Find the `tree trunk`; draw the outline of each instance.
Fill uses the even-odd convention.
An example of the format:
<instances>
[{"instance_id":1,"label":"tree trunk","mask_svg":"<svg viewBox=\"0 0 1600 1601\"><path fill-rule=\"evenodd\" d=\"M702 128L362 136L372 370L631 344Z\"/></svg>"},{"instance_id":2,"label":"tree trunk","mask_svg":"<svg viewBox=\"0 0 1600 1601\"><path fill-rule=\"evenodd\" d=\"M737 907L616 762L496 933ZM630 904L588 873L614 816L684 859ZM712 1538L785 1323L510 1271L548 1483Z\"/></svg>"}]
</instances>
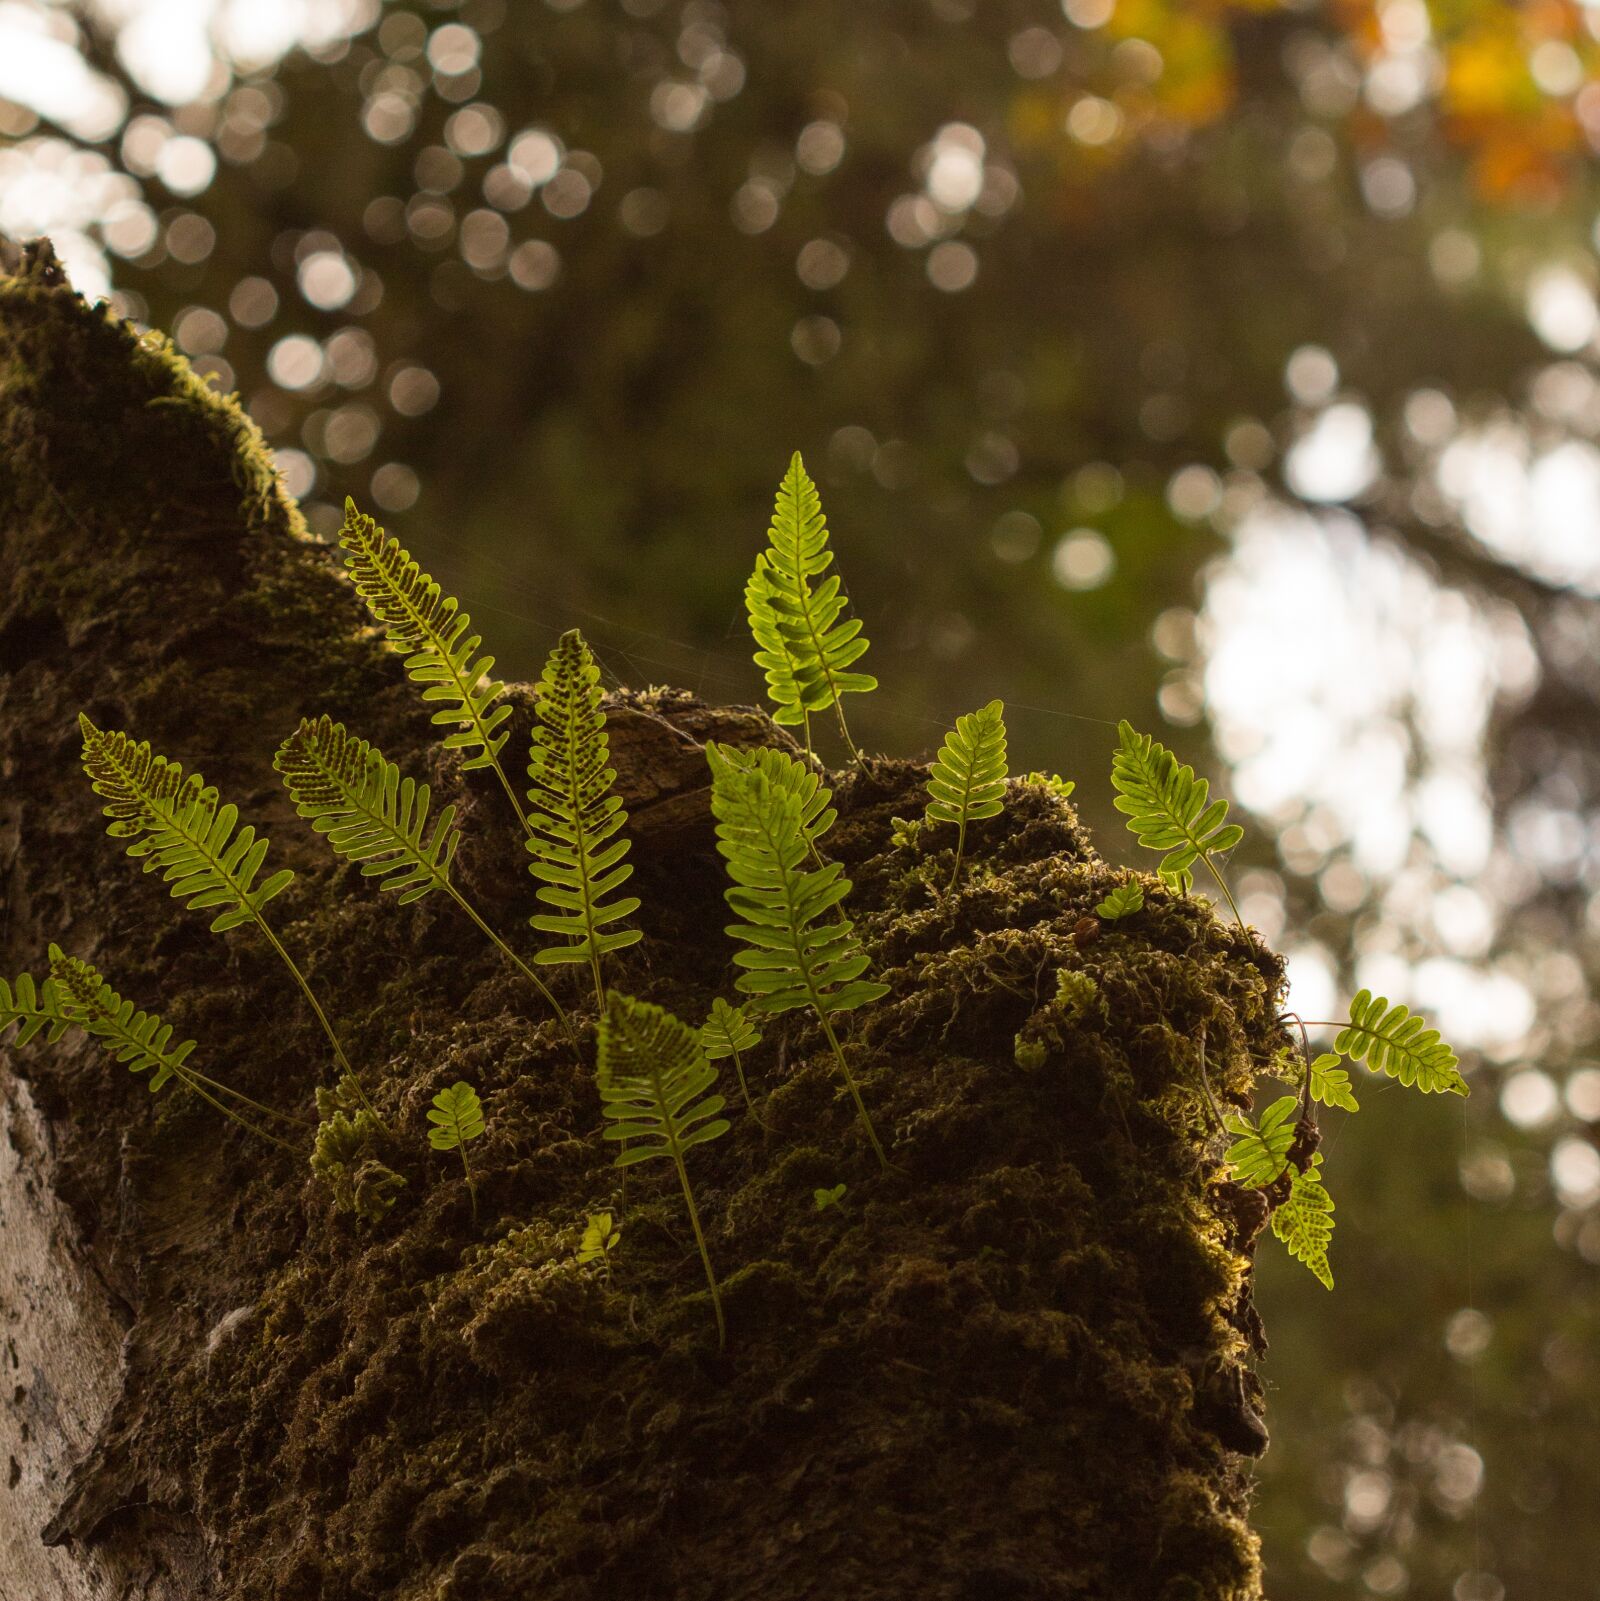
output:
<instances>
[{"instance_id":1,"label":"tree trunk","mask_svg":"<svg viewBox=\"0 0 1600 1601\"><path fill-rule=\"evenodd\" d=\"M165 347L82 305L41 249L7 258L0 298L0 973L41 972L50 941L94 962L125 997L171 1020L205 1072L313 1124L312 1088L334 1083L327 1043L283 967L248 927L219 935L120 856L79 767L78 710L206 773L299 873L277 919L391 1133L367 1138L349 1177L402 1176L393 1208L371 1221L338 1209L298 1127L291 1154L253 1138L171 1083L155 1098L82 1035L6 1049L0 1292L10 1406L0 1424L4 1593L34 1598L706 1598L1105 1598L1240 1601L1259 1595L1257 1545L1246 1521L1248 1457L1262 1450L1247 1233L1214 1204L1218 1142L1199 1077L1236 1102L1276 1045L1280 965L1253 941L1147 878L1145 911L1104 925L1092 909L1122 877L1094 856L1068 804L1039 785L1012 784L1005 815L973 829L962 889L948 896L949 829L895 845L893 818L919 815L924 767L886 759L832 778L841 819L825 843L856 884L848 903L890 995L855 1017L845 1048L897 1171L878 1172L823 1038L799 1013L772 1020L746 1065L760 1120L728 1082L731 1134L690 1154L730 1332L719 1354L695 1246L670 1175L632 1168L625 1190L599 1138L587 970L547 969L583 1035L583 1061L522 977L439 896L402 908L326 851L274 782L270 754L302 715L332 714L462 808L460 879L488 921L526 954L534 886L505 796L451 757L327 551L308 539L253 426ZM703 741L782 742L764 715L667 692L621 693L608 701L614 761L631 816L644 942L609 959L608 981L698 1022L732 982ZM477 1223L458 1159L424 1140L429 1098L459 1077L482 1092L489 1132L475 1147ZM614 1211L622 1236L604 1269L573 1256L587 1214ZM516 688L511 757L526 745L530 695Z\"/></svg>"}]
</instances>

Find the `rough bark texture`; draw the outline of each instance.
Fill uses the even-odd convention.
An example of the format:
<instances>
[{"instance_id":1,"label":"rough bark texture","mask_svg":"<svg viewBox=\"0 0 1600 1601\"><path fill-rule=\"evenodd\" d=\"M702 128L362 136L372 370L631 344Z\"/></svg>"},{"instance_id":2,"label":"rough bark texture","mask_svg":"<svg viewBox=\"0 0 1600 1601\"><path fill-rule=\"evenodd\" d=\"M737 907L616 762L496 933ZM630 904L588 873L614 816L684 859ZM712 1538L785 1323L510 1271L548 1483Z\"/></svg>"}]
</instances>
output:
<instances>
[{"instance_id":1,"label":"rough bark texture","mask_svg":"<svg viewBox=\"0 0 1600 1601\"><path fill-rule=\"evenodd\" d=\"M298 1115L333 1077L326 1044L283 971L248 928L215 937L108 841L78 764L77 710L204 770L300 873L279 918L393 1134L359 1153L406 1178L392 1211L372 1225L339 1211L303 1159L253 1140L171 1085L156 1098L83 1038L5 1053L13 1120L3 1243L10 1481L0 1492L0 1554L29 1597L334 1598L1054 1598L1245 1601L1260 1594L1256 1545L1246 1521L1248 1455L1261 1449L1247 1242L1215 1204L1216 1142L1197 1089L1197 1039L1219 1095L1242 1098L1255 1060L1274 1050L1279 965L1253 942L1146 879L1147 910L1104 930L1091 910L1114 882L1063 800L1017 783L1004 816L977 828L962 890L942 897L952 842L937 831L896 847L891 818L919 812L923 767L890 760L833 780L842 817L828 844L856 882L851 905L891 996L857 1018L846 1048L900 1173L878 1174L818 1034L795 1014L772 1025L749 1065L762 1112L694 1156L712 1252L724 1278L731 1340L721 1356L677 1194L646 1167L622 1190L599 1142L592 1077L525 984L447 904L398 907L328 855L273 782L270 753L302 714L341 718L464 809L462 877L492 923L525 948L533 886L504 796L442 755L397 661L372 637L331 555L308 541L251 424L165 348L82 306L36 252L0 282L0 971L38 970L53 938L199 1041L205 1070ZM645 942L611 961L610 982L698 1020L731 980L701 743L782 739L762 714L655 692L612 697L610 732L634 829ZM459 1165L423 1140L428 1098L459 1076L477 1084L488 1110L475 1227ZM608 1274L573 1261L586 1212L614 1208L624 1232ZM576 968L558 981L590 1044L594 1008ZM511 757L525 744L528 694L517 690ZM818 1211L812 1190L844 1181L844 1199Z\"/></svg>"}]
</instances>

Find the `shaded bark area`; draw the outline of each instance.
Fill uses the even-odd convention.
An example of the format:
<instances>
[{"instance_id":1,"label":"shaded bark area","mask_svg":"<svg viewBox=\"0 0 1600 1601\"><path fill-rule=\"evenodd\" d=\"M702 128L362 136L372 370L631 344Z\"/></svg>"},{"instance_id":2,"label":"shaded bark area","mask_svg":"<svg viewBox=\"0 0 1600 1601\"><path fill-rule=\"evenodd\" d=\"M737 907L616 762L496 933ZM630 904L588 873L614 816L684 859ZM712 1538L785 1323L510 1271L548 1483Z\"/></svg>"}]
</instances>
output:
<instances>
[{"instance_id":1,"label":"shaded bark area","mask_svg":"<svg viewBox=\"0 0 1600 1601\"><path fill-rule=\"evenodd\" d=\"M339 1210L303 1158L252 1141L170 1085L157 1099L81 1039L6 1054L37 1106L49 1149L17 1153L70 1214L71 1240L127 1319L113 1397L53 1510L39 1534L88 1570L176 1597L790 1598L895 1596L1245 1601L1260 1594L1244 1471L1261 1447L1247 1240L1207 1199L1219 1148L1197 1089L1200 1036L1217 1093L1237 1100L1276 1046L1280 965L1255 943L1147 878L1145 911L1104 930L1091 910L1114 883L1065 801L1014 783L1005 815L975 829L962 890L943 896L953 841L936 830L897 846L893 819L918 813L924 767L885 759L833 780L841 819L826 844L856 882L850 905L890 996L856 1019L846 1048L899 1173L878 1174L820 1035L797 1015L773 1021L748 1064L759 1109L694 1157L711 1250L724 1278L731 1340L720 1355L680 1200L648 1167L622 1187L600 1143L592 1071L593 1002L580 969L557 980L586 1042L576 1054L533 992L448 906L397 907L324 851L272 780L270 753L302 714L339 717L463 809L461 880L490 921L525 951L534 888L505 798L438 750L426 717L326 551L309 542L247 418L196 382L172 352L81 306L37 252L0 278L0 965L37 972L50 939L96 962L121 992L198 1040L205 1070L302 1117L334 1075L325 1042L273 956L246 928L218 937L119 857L78 767L77 710L205 771L300 873L279 919L389 1128L358 1153L405 1179L392 1210L371 1224ZM702 744L783 740L762 714L659 690L610 698L612 745L632 820L645 941L611 961L609 981L698 1021L732 981ZM459 1076L478 1086L488 1114L475 1225L459 1163L426 1147L427 1101ZM586 1215L615 1211L623 1238L606 1272L574 1260ZM516 689L511 755L526 746L529 695ZM819 1211L812 1190L844 1182L840 1204Z\"/></svg>"}]
</instances>

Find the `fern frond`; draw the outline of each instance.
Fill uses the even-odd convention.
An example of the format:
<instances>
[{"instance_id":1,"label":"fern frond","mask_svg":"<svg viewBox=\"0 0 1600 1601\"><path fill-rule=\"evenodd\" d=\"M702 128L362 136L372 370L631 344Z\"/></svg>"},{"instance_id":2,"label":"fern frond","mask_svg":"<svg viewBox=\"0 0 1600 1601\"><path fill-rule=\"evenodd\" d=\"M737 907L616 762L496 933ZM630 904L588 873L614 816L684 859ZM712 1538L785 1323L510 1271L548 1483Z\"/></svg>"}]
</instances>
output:
<instances>
[{"instance_id":1,"label":"fern frond","mask_svg":"<svg viewBox=\"0 0 1600 1601\"><path fill-rule=\"evenodd\" d=\"M1334 1203L1324 1186L1320 1169L1322 1156L1313 1154L1307 1167L1294 1175L1289 1196L1271 1215L1272 1232L1287 1248L1293 1257L1304 1264L1327 1289L1333 1289L1334 1283L1328 1255L1334 1228Z\"/></svg>"},{"instance_id":2,"label":"fern frond","mask_svg":"<svg viewBox=\"0 0 1600 1601\"><path fill-rule=\"evenodd\" d=\"M733 959L742 970L735 982L757 1011L771 1015L807 1006L817 1014L879 1161L888 1164L832 1025L832 1015L863 1006L887 993L887 986L864 978L870 964L848 916L837 910L852 886L837 862L809 871L804 865L813 845L805 816L818 805L817 792L807 789L805 766L779 753L752 761L710 741L706 748L713 775L712 805L719 843L731 881L724 895L737 920L725 932L745 946Z\"/></svg>"},{"instance_id":3,"label":"fern frond","mask_svg":"<svg viewBox=\"0 0 1600 1601\"><path fill-rule=\"evenodd\" d=\"M979 711L958 717L954 730L946 736L926 781L929 798L924 815L930 821L957 824L958 832L955 861L948 889L954 889L960 873L967 828L971 822L999 815L1003 807L1006 782L1007 741L1003 702L995 698Z\"/></svg>"},{"instance_id":4,"label":"fern frond","mask_svg":"<svg viewBox=\"0 0 1600 1601\"><path fill-rule=\"evenodd\" d=\"M1096 907L1096 914L1108 921L1116 921L1139 911L1144 907L1144 893L1142 885L1137 880L1130 880L1112 890Z\"/></svg>"},{"instance_id":5,"label":"fern frond","mask_svg":"<svg viewBox=\"0 0 1600 1601\"><path fill-rule=\"evenodd\" d=\"M696 1031L662 1008L614 991L608 993L599 1028L597 1080L606 1126L603 1139L626 1142L613 1161L618 1168L657 1158L670 1159L676 1170L710 1287L720 1342L725 1344L725 1327L719 1293L685 1164L687 1150L723 1135L731 1125L722 1116L725 1098L712 1092L718 1073L707 1059Z\"/></svg>"},{"instance_id":6,"label":"fern frond","mask_svg":"<svg viewBox=\"0 0 1600 1601\"><path fill-rule=\"evenodd\" d=\"M468 1142L483 1135L485 1128L484 1114L478 1094L468 1082L459 1080L434 1096L426 1118L434 1126L429 1129L429 1145L440 1151L459 1150L474 1220L477 1216L476 1184L469 1163L466 1149Z\"/></svg>"},{"instance_id":7,"label":"fern frond","mask_svg":"<svg viewBox=\"0 0 1600 1601\"><path fill-rule=\"evenodd\" d=\"M1359 1111L1359 1105L1350 1088L1350 1076L1341 1066L1341 1057L1333 1052L1320 1055L1311 1062L1309 1071L1310 1093L1313 1099L1322 1104L1352 1112Z\"/></svg>"},{"instance_id":8,"label":"fern frond","mask_svg":"<svg viewBox=\"0 0 1600 1601\"><path fill-rule=\"evenodd\" d=\"M1224 1156L1234 1180L1245 1187L1258 1188L1271 1184L1284 1172L1295 1133L1294 1113L1298 1104L1298 1098L1290 1094L1274 1102L1264 1110L1258 1122L1252 1123L1246 1116L1234 1115L1226 1119L1227 1130L1239 1137Z\"/></svg>"},{"instance_id":9,"label":"fern frond","mask_svg":"<svg viewBox=\"0 0 1600 1601\"><path fill-rule=\"evenodd\" d=\"M624 831L628 816L614 787L599 670L580 632L570 629L551 652L536 690L538 720L532 735L528 776L530 873L542 881L537 898L556 910L531 917L533 928L563 937L567 943L539 950L535 959L542 963L589 962L599 1005L605 1004L600 957L641 940L640 930L612 927L642 904L636 896L608 899L633 875L633 865L625 861L631 844Z\"/></svg>"},{"instance_id":10,"label":"fern frond","mask_svg":"<svg viewBox=\"0 0 1600 1601\"><path fill-rule=\"evenodd\" d=\"M1468 1087L1458 1070L1456 1053L1442 1039L1437 1029L1428 1028L1423 1018L1402 1005L1389 1006L1388 1000L1363 988L1351 1002L1348 1025L1339 1032L1334 1043L1335 1052L1354 1061L1365 1061L1369 1068L1428 1093L1469 1094Z\"/></svg>"},{"instance_id":11,"label":"fern frond","mask_svg":"<svg viewBox=\"0 0 1600 1601\"><path fill-rule=\"evenodd\" d=\"M699 1030L702 1046L710 1062L732 1058L744 1101L753 1116L757 1116L743 1071L742 1052L758 1045L763 1035L752 1021L746 1004L735 1007L719 996L714 999L711 1012Z\"/></svg>"},{"instance_id":12,"label":"fern frond","mask_svg":"<svg viewBox=\"0 0 1600 1601\"><path fill-rule=\"evenodd\" d=\"M745 749L721 744L718 748L718 756L733 770L763 773L774 788L792 794L798 802L801 826L812 848L837 822L838 812L832 805L833 791L810 764L795 760L781 750L770 747Z\"/></svg>"},{"instance_id":13,"label":"fern frond","mask_svg":"<svg viewBox=\"0 0 1600 1601\"><path fill-rule=\"evenodd\" d=\"M443 740L446 748L472 752L462 763L466 770L493 768L525 828L519 800L498 758L510 732L504 726L512 710L502 699L505 685L492 676L494 657L480 655L481 637L471 632L471 618L410 555L408 551L347 499L340 545L356 589L386 633L390 648L406 654L405 670L423 689L422 700L437 705L432 722L456 730Z\"/></svg>"},{"instance_id":14,"label":"fern frond","mask_svg":"<svg viewBox=\"0 0 1600 1601\"><path fill-rule=\"evenodd\" d=\"M16 1047L26 1046L43 1031L47 1043L56 1043L73 1020L63 1011L62 998L53 979L47 978L37 986L29 973L20 973L12 986L0 978L0 1035L16 1024L16 1030L9 1043Z\"/></svg>"},{"instance_id":15,"label":"fern frond","mask_svg":"<svg viewBox=\"0 0 1600 1601\"><path fill-rule=\"evenodd\" d=\"M621 1229L610 1211L587 1215L585 1228L576 1255L578 1265L601 1263L609 1274L609 1257L620 1241Z\"/></svg>"},{"instance_id":16,"label":"fern frond","mask_svg":"<svg viewBox=\"0 0 1600 1601\"><path fill-rule=\"evenodd\" d=\"M834 561L817 490L796 451L778 491L766 555L767 596L786 658L780 671L791 679L798 699L789 703L805 713L835 707L843 737L854 761L861 759L845 725L842 696L876 689L877 679L852 667L869 649L860 620L845 617L847 602L836 571L812 586Z\"/></svg>"},{"instance_id":17,"label":"fern frond","mask_svg":"<svg viewBox=\"0 0 1600 1601\"><path fill-rule=\"evenodd\" d=\"M1113 760L1112 781L1118 793L1114 805L1128 816L1127 826L1145 847L1166 852L1157 871L1185 894L1192 886L1193 862L1203 860L1219 884L1242 928L1244 922L1214 859L1217 854L1231 849L1243 839L1242 826L1224 823L1229 807L1225 800L1210 801L1208 781L1196 778L1193 768L1179 763L1173 753L1150 736L1139 733L1125 720L1119 724L1120 747Z\"/></svg>"},{"instance_id":18,"label":"fern frond","mask_svg":"<svg viewBox=\"0 0 1600 1601\"><path fill-rule=\"evenodd\" d=\"M799 662L788 641L774 602L774 594L767 552L757 555L754 568L745 588L746 613L752 635L756 643L755 662L765 673L768 695L775 707L772 720L781 726L804 726L806 749L810 749L810 717L804 701Z\"/></svg>"},{"instance_id":19,"label":"fern frond","mask_svg":"<svg viewBox=\"0 0 1600 1601\"><path fill-rule=\"evenodd\" d=\"M369 744L324 715L317 720L305 719L280 747L274 760L301 817L307 819L337 853L361 865L362 875L384 879L380 889L397 893L401 904L411 903L448 884L451 863L460 840L453 804L440 812L429 835L430 786L401 775L398 766Z\"/></svg>"}]
</instances>

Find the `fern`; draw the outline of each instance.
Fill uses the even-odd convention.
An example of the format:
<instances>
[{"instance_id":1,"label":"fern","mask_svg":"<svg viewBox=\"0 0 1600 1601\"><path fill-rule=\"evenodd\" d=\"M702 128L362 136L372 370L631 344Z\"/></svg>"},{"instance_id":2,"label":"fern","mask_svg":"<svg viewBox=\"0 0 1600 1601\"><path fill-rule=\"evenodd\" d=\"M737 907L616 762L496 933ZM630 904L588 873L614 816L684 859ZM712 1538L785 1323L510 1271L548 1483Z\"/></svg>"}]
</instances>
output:
<instances>
[{"instance_id":1,"label":"fern","mask_svg":"<svg viewBox=\"0 0 1600 1601\"><path fill-rule=\"evenodd\" d=\"M1243 1116L1232 1115L1225 1121L1228 1131L1240 1137L1227 1151L1224 1158L1236 1182L1248 1188L1260 1188L1275 1182L1285 1171L1295 1134L1293 1115L1298 1104L1297 1097L1290 1095L1280 1098L1265 1109L1256 1123Z\"/></svg>"},{"instance_id":2,"label":"fern","mask_svg":"<svg viewBox=\"0 0 1600 1601\"><path fill-rule=\"evenodd\" d=\"M446 748L472 752L463 763L465 770L493 769L525 830L529 823L499 757L509 733L510 705L503 700L505 685L490 675L495 658L480 655L481 637L471 632L471 619L407 551L347 498L341 540L347 567L360 595L385 631L391 648L406 653L405 668L412 680L423 687L423 700L439 706L431 721L455 729L444 741Z\"/></svg>"},{"instance_id":3,"label":"fern","mask_svg":"<svg viewBox=\"0 0 1600 1601\"><path fill-rule=\"evenodd\" d=\"M610 1269L610 1254L620 1242L621 1229L610 1211L587 1215L585 1228L576 1255L578 1265L587 1265L598 1262L604 1267L608 1278Z\"/></svg>"},{"instance_id":4,"label":"fern","mask_svg":"<svg viewBox=\"0 0 1600 1601\"><path fill-rule=\"evenodd\" d=\"M453 804L437 815L430 833L431 788L406 777L378 750L326 716L304 720L278 750L274 762L301 817L307 819L339 855L361 864L362 875L383 879L380 888L397 894L401 905L414 902L437 890L443 891L535 986L576 1043L569 1019L545 984L487 923L454 884L450 873L461 836Z\"/></svg>"},{"instance_id":5,"label":"fern","mask_svg":"<svg viewBox=\"0 0 1600 1601\"><path fill-rule=\"evenodd\" d=\"M108 803L103 809L111 836L131 840L125 854L143 862L146 873L160 868L174 898L186 899L192 909L223 908L210 926L217 933L247 922L253 923L289 970L333 1048L340 1069L365 1103L365 1096L336 1032L300 969L285 950L261 909L292 882L293 872L285 868L256 883L270 845L250 824L235 832L237 807L221 804L218 794L196 772L185 777L180 765L154 753L148 742L135 742L126 733L100 730L80 712L84 767L96 793Z\"/></svg>"},{"instance_id":6,"label":"fern","mask_svg":"<svg viewBox=\"0 0 1600 1601\"><path fill-rule=\"evenodd\" d=\"M994 699L979 711L958 717L954 731L947 735L926 782L930 798L924 814L929 821L955 823L958 827L955 861L946 893L955 889L961 868L967 829L971 822L996 816L1002 811L1006 782L1007 740L1002 701Z\"/></svg>"},{"instance_id":7,"label":"fern","mask_svg":"<svg viewBox=\"0 0 1600 1601\"><path fill-rule=\"evenodd\" d=\"M700 1029L700 1039L708 1059L713 1062L732 1058L743 1099L748 1109L759 1121L743 1070L741 1053L760 1043L763 1034L752 1022L746 1004L735 1007L719 996L714 999L710 1015Z\"/></svg>"},{"instance_id":8,"label":"fern","mask_svg":"<svg viewBox=\"0 0 1600 1601\"><path fill-rule=\"evenodd\" d=\"M1076 786L1075 781L1065 779L1057 774L1034 770L1024 776L1023 782L1029 785L1039 787L1059 799L1067 799L1074 793Z\"/></svg>"},{"instance_id":9,"label":"fern","mask_svg":"<svg viewBox=\"0 0 1600 1601\"><path fill-rule=\"evenodd\" d=\"M610 766L599 670L579 631L564 633L549 657L537 689L538 722L532 736L528 777L530 873L542 881L537 897L556 911L531 917L533 928L565 937L566 944L541 949L535 959L542 963L589 962L599 1007L604 1005L601 956L640 941L640 930L612 927L640 907L638 897L609 899L632 874L623 802L614 791L616 774Z\"/></svg>"},{"instance_id":10,"label":"fern","mask_svg":"<svg viewBox=\"0 0 1600 1601\"><path fill-rule=\"evenodd\" d=\"M1192 868L1195 860L1203 860L1217 882L1242 928L1244 921L1214 858L1237 845L1244 836L1240 825L1223 823L1229 809L1226 800L1210 801L1208 781L1196 778L1192 767L1179 764L1174 754L1149 736L1137 732L1124 720L1119 725L1120 747L1113 760L1112 781L1118 793L1114 805L1128 817L1127 826L1146 847L1166 852L1157 870L1184 894L1192 888Z\"/></svg>"},{"instance_id":11,"label":"fern","mask_svg":"<svg viewBox=\"0 0 1600 1601\"><path fill-rule=\"evenodd\" d=\"M755 662L764 672L769 696L776 708L772 718L779 726L803 726L806 750L811 750L810 713L806 706L797 658L787 639L774 602L768 554L763 552L757 556L754 568L745 588L746 613L752 635L756 643Z\"/></svg>"},{"instance_id":12,"label":"fern","mask_svg":"<svg viewBox=\"0 0 1600 1601\"><path fill-rule=\"evenodd\" d=\"M1304 1264L1327 1289L1335 1287L1328 1254L1334 1227L1334 1202L1324 1187L1320 1170L1322 1157L1313 1153L1306 1168L1294 1175L1289 1196L1271 1215L1272 1233L1286 1246L1293 1257Z\"/></svg>"},{"instance_id":13,"label":"fern","mask_svg":"<svg viewBox=\"0 0 1600 1601\"><path fill-rule=\"evenodd\" d=\"M1353 1112L1359 1111L1359 1104L1352 1093L1349 1074L1340 1066L1341 1058L1337 1054L1325 1053L1314 1059L1309 1067L1309 1087L1312 1098L1319 1103Z\"/></svg>"},{"instance_id":14,"label":"fern","mask_svg":"<svg viewBox=\"0 0 1600 1601\"><path fill-rule=\"evenodd\" d=\"M847 1185L841 1182L829 1187L818 1187L813 1190L814 1209L819 1212L824 1211L838 1204L846 1193Z\"/></svg>"},{"instance_id":15,"label":"fern","mask_svg":"<svg viewBox=\"0 0 1600 1601\"><path fill-rule=\"evenodd\" d=\"M1439 1030L1428 1028L1423 1018L1402 1005L1390 1007L1386 998L1374 996L1365 988L1351 1001L1349 1022L1335 1038L1334 1052L1355 1061L1366 1061L1369 1068L1428 1093L1469 1094L1468 1087L1458 1070L1456 1052L1440 1038Z\"/></svg>"},{"instance_id":16,"label":"fern","mask_svg":"<svg viewBox=\"0 0 1600 1601\"><path fill-rule=\"evenodd\" d=\"M12 986L0 978L0 1035L16 1024L16 1031L10 1043L16 1047L24 1047L43 1031L47 1043L55 1043L70 1025L71 1019L63 1012L60 994L53 980L48 978L36 986L31 974L21 973Z\"/></svg>"},{"instance_id":17,"label":"fern","mask_svg":"<svg viewBox=\"0 0 1600 1601\"><path fill-rule=\"evenodd\" d=\"M628 1142L613 1160L619 1168L658 1158L670 1160L676 1170L710 1289L720 1344L725 1346L726 1332L720 1295L685 1164L687 1150L725 1134L730 1123L719 1115L726 1104L722 1095L705 1093L713 1088L718 1074L707 1058L697 1033L666 1010L612 990L608 995L599 1030L598 1087L607 1125L602 1136L607 1140Z\"/></svg>"},{"instance_id":18,"label":"fern","mask_svg":"<svg viewBox=\"0 0 1600 1601\"><path fill-rule=\"evenodd\" d=\"M433 1126L429 1131L429 1142L434 1149L442 1151L457 1150L460 1155L470 1198L473 1220L477 1221L477 1192L466 1149L468 1142L484 1135L485 1123L481 1102L477 1093L468 1082L459 1080L434 1096L426 1118Z\"/></svg>"},{"instance_id":19,"label":"fern","mask_svg":"<svg viewBox=\"0 0 1600 1601\"><path fill-rule=\"evenodd\" d=\"M1135 880L1130 880L1112 890L1096 907L1096 914L1108 921L1116 921L1140 911L1144 905L1144 888Z\"/></svg>"},{"instance_id":20,"label":"fern","mask_svg":"<svg viewBox=\"0 0 1600 1601\"><path fill-rule=\"evenodd\" d=\"M708 741L718 842L732 882L724 895L737 920L725 931L746 946L733 958L741 970L735 986L749 996L756 1011L772 1015L807 1006L817 1015L880 1165L889 1165L834 1030L832 1017L880 998L889 987L863 977L870 965L849 918L837 910L852 886L837 862L809 871L804 865L814 837L806 822L808 810L824 817L803 765L775 752L744 758Z\"/></svg>"},{"instance_id":21,"label":"fern","mask_svg":"<svg viewBox=\"0 0 1600 1601\"><path fill-rule=\"evenodd\" d=\"M825 573L834 560L818 494L796 451L778 491L763 574L758 564L756 587L765 576L765 596L755 596L762 627L751 624L762 655L771 655L774 636L779 642L777 671L781 706L794 715L835 708L842 736L853 761L862 762L845 722L842 696L876 689L876 678L851 668L869 649L860 620L845 618L846 602L837 572L829 575L813 590L811 581Z\"/></svg>"}]
</instances>

